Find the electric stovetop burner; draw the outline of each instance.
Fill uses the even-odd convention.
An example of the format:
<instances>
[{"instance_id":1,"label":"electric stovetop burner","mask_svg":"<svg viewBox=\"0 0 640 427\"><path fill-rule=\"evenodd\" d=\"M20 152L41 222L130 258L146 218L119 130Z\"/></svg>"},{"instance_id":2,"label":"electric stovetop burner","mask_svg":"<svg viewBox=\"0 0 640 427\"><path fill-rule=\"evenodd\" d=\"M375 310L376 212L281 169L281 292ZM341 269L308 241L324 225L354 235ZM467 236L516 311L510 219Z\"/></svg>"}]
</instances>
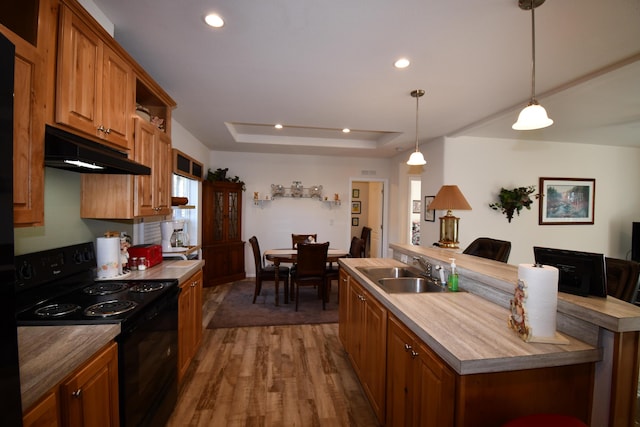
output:
<instances>
[{"instance_id":1,"label":"electric stovetop burner","mask_svg":"<svg viewBox=\"0 0 640 427\"><path fill-rule=\"evenodd\" d=\"M66 315L74 312L82 308L78 305L65 303L66 304L51 304L40 308L35 311L35 313L38 317L45 318L52 318Z\"/></svg>"},{"instance_id":2,"label":"electric stovetop burner","mask_svg":"<svg viewBox=\"0 0 640 427\"><path fill-rule=\"evenodd\" d=\"M145 293L152 292L160 290L164 288L164 284L159 282L143 282L145 283L136 284L129 288L129 292Z\"/></svg>"},{"instance_id":3,"label":"electric stovetop burner","mask_svg":"<svg viewBox=\"0 0 640 427\"><path fill-rule=\"evenodd\" d=\"M120 292L126 289L127 285L123 283L105 282L107 283L98 283L85 288L83 290L86 294L93 295L107 295L115 293Z\"/></svg>"},{"instance_id":4,"label":"electric stovetop burner","mask_svg":"<svg viewBox=\"0 0 640 427\"><path fill-rule=\"evenodd\" d=\"M84 315L92 317L106 317L115 316L129 311L134 309L137 305L135 302L126 300L113 300L92 305L88 307L84 310Z\"/></svg>"}]
</instances>

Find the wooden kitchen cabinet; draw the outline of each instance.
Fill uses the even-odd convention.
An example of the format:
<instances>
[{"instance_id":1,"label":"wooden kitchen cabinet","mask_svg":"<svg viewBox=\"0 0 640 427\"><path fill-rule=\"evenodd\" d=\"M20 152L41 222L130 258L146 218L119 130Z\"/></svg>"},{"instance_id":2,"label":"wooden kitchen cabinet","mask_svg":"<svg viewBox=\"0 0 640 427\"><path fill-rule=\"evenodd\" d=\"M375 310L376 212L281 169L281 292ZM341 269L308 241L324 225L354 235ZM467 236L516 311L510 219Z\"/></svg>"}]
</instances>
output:
<instances>
[{"instance_id":1,"label":"wooden kitchen cabinet","mask_svg":"<svg viewBox=\"0 0 640 427\"><path fill-rule=\"evenodd\" d=\"M168 135L149 123L137 118L135 129L135 160L151 168L151 175L116 175L82 174L81 181L81 218L109 219L131 219L135 217L143 217L171 215L171 141Z\"/></svg>"},{"instance_id":2,"label":"wooden kitchen cabinet","mask_svg":"<svg viewBox=\"0 0 640 427\"><path fill-rule=\"evenodd\" d=\"M348 335L349 327L346 320L349 314L349 284L350 276L344 269L340 268L339 271L339 286L338 290L340 303L338 308L339 314L339 338L344 348L348 348Z\"/></svg>"},{"instance_id":3,"label":"wooden kitchen cabinet","mask_svg":"<svg viewBox=\"0 0 640 427\"><path fill-rule=\"evenodd\" d=\"M384 423L385 418L386 336L387 310L361 286L355 281L343 276L340 282L341 289L346 288L345 292L346 298L340 297L341 305L346 302L347 306L345 318L340 312L340 323L345 322L346 334L346 350L365 392L380 423Z\"/></svg>"},{"instance_id":4,"label":"wooden kitchen cabinet","mask_svg":"<svg viewBox=\"0 0 640 427\"><path fill-rule=\"evenodd\" d=\"M135 109L134 86L134 74L130 64L107 44L92 23L78 16L63 4L60 8L60 21L56 103L56 121L92 136L97 137L122 150L129 151L133 149L133 117Z\"/></svg>"},{"instance_id":5,"label":"wooden kitchen cabinet","mask_svg":"<svg viewBox=\"0 0 640 427\"><path fill-rule=\"evenodd\" d=\"M57 385L30 408L25 411L23 417L23 427L54 427L58 426L69 427L119 427L119 419L117 343L111 342Z\"/></svg>"},{"instance_id":6,"label":"wooden kitchen cabinet","mask_svg":"<svg viewBox=\"0 0 640 427\"><path fill-rule=\"evenodd\" d=\"M82 426L86 427L101 426L112 426L117 427L119 423L117 344L113 342L63 382L60 387L60 392L63 426Z\"/></svg>"},{"instance_id":7,"label":"wooden kitchen cabinet","mask_svg":"<svg viewBox=\"0 0 640 427\"><path fill-rule=\"evenodd\" d=\"M46 395L23 415L23 427L57 427L61 426L59 405L59 399L58 390L56 389Z\"/></svg>"},{"instance_id":8,"label":"wooden kitchen cabinet","mask_svg":"<svg viewBox=\"0 0 640 427\"><path fill-rule=\"evenodd\" d=\"M202 340L202 282L203 274L201 269L180 285L181 291L179 298L178 321L178 382L181 382L192 360L195 355Z\"/></svg>"},{"instance_id":9,"label":"wooden kitchen cabinet","mask_svg":"<svg viewBox=\"0 0 640 427\"><path fill-rule=\"evenodd\" d=\"M243 184L230 182L213 182L204 180L203 184L202 245L203 260L205 260L204 273L204 286L207 287L238 280L245 278L244 251L244 243L241 239L242 207L242 200Z\"/></svg>"},{"instance_id":10,"label":"wooden kitchen cabinet","mask_svg":"<svg viewBox=\"0 0 640 427\"><path fill-rule=\"evenodd\" d=\"M149 122L136 118L135 123L135 161L150 167L152 171L150 175L140 175L135 177L136 201L134 216L171 215L171 141L168 135Z\"/></svg>"},{"instance_id":11,"label":"wooden kitchen cabinet","mask_svg":"<svg viewBox=\"0 0 640 427\"><path fill-rule=\"evenodd\" d=\"M15 45L14 94L13 151L14 178L13 183L14 227L44 225L44 137L45 113L47 109L48 87L54 83L53 74L57 19L57 3L47 0L32 0L14 8L6 7L0 13L0 32Z\"/></svg>"},{"instance_id":12,"label":"wooden kitchen cabinet","mask_svg":"<svg viewBox=\"0 0 640 427\"><path fill-rule=\"evenodd\" d=\"M454 407L455 375L448 366L403 324L393 316L389 316L387 330L387 347L386 426L395 426L444 427L454 425Z\"/></svg>"}]
</instances>

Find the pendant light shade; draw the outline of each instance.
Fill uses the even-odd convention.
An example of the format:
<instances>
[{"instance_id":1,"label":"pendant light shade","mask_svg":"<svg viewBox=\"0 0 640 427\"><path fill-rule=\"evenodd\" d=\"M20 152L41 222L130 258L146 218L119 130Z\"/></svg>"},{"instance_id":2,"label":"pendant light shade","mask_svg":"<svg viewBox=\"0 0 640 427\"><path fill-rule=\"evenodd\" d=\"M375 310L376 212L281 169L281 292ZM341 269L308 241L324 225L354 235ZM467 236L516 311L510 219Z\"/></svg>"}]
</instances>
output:
<instances>
[{"instance_id":1,"label":"pendant light shade","mask_svg":"<svg viewBox=\"0 0 640 427\"><path fill-rule=\"evenodd\" d=\"M411 96L416 98L416 114L415 151L410 156L409 160L407 161L407 165L413 166L418 165L424 165L427 163L423 155L419 150L418 145L418 120L419 102L419 98L425 94L425 90L418 89L411 92Z\"/></svg>"},{"instance_id":2,"label":"pendant light shade","mask_svg":"<svg viewBox=\"0 0 640 427\"><path fill-rule=\"evenodd\" d=\"M515 130L533 130L547 127L553 124L553 120L549 118L545 109L540 104L530 104L520 112L517 122L513 124L512 128Z\"/></svg>"},{"instance_id":3,"label":"pendant light shade","mask_svg":"<svg viewBox=\"0 0 640 427\"><path fill-rule=\"evenodd\" d=\"M411 153L409 160L407 162L408 165L425 165L426 161L422 153L418 151Z\"/></svg>"},{"instance_id":4,"label":"pendant light shade","mask_svg":"<svg viewBox=\"0 0 640 427\"><path fill-rule=\"evenodd\" d=\"M532 24L532 73L531 96L528 106L523 109L519 114L517 122L512 125L512 129L517 130L532 130L544 128L553 124L553 120L549 118L545 109L538 102L535 97L535 12L535 8L543 4L545 0L519 0L519 7L524 10L531 10Z\"/></svg>"}]
</instances>

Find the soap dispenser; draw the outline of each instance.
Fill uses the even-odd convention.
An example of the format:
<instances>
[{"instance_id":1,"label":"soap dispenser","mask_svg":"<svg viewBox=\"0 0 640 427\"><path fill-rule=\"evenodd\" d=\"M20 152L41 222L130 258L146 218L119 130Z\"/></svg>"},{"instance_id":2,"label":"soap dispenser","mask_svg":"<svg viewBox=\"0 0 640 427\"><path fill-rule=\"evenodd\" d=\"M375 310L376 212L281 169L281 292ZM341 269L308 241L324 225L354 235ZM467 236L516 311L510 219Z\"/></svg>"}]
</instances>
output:
<instances>
[{"instance_id":1,"label":"soap dispenser","mask_svg":"<svg viewBox=\"0 0 640 427\"><path fill-rule=\"evenodd\" d=\"M451 272L449 276L449 280L448 287L449 287L451 291L457 292L458 290L458 275L456 269L455 258L449 258L451 262L450 266L451 268Z\"/></svg>"}]
</instances>

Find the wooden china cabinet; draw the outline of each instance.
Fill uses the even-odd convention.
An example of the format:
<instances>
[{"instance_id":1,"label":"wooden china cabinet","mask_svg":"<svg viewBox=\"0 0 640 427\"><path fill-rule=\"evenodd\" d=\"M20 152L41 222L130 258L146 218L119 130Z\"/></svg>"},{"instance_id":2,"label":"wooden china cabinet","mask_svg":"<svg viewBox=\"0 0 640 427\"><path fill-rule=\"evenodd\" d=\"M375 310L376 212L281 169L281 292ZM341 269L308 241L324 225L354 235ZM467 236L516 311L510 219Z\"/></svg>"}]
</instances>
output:
<instances>
[{"instance_id":1,"label":"wooden china cabinet","mask_svg":"<svg viewBox=\"0 0 640 427\"><path fill-rule=\"evenodd\" d=\"M208 287L245 278L244 251L244 243L241 239L242 200L243 184L223 181L219 182L205 181L203 183L203 195L202 254L205 261L204 270L204 286Z\"/></svg>"}]
</instances>

